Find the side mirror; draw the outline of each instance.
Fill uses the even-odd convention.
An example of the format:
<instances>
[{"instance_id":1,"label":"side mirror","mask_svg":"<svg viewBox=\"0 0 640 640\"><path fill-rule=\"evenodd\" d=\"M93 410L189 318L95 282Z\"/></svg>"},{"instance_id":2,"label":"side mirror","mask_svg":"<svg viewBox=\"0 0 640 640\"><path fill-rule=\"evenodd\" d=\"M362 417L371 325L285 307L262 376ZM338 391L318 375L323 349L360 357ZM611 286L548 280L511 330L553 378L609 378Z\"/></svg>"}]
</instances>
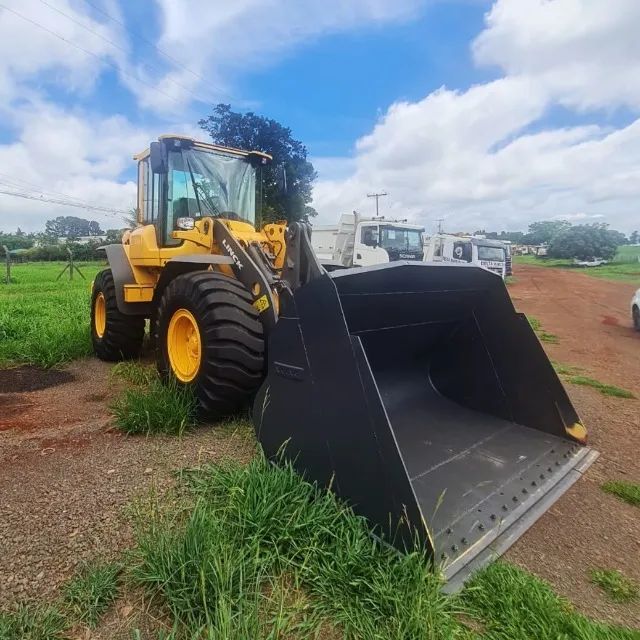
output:
<instances>
[{"instance_id":1,"label":"side mirror","mask_svg":"<svg viewBox=\"0 0 640 640\"><path fill-rule=\"evenodd\" d=\"M165 146L160 142L156 141L150 143L150 167L152 172L158 174L163 174L167 173L166 151Z\"/></svg>"}]
</instances>

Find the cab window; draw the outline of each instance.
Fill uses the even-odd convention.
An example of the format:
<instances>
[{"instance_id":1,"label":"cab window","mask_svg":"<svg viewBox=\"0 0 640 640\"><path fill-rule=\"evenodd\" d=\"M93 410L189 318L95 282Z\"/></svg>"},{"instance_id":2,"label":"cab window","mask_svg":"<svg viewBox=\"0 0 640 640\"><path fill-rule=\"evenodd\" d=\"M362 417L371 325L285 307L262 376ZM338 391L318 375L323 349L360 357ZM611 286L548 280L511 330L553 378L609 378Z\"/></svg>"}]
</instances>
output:
<instances>
[{"instance_id":1,"label":"cab window","mask_svg":"<svg viewBox=\"0 0 640 640\"><path fill-rule=\"evenodd\" d=\"M366 226L362 226L361 231L361 244L371 247L376 247L378 244L378 230L377 226L372 226L368 225Z\"/></svg>"},{"instance_id":2,"label":"cab window","mask_svg":"<svg viewBox=\"0 0 640 640\"><path fill-rule=\"evenodd\" d=\"M160 176L157 174L151 174L149 168L149 161L146 159L140 162L140 178L139 183L142 190L141 213L142 222L145 224L155 224L158 217L159 209Z\"/></svg>"}]
</instances>

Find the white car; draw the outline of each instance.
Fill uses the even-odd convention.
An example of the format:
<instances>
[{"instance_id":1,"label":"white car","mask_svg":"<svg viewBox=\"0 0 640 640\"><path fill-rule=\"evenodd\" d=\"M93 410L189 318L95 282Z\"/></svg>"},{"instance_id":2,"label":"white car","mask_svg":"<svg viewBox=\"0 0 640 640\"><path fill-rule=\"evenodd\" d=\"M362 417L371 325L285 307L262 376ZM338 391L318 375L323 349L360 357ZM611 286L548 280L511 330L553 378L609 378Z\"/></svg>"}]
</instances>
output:
<instances>
[{"instance_id":1,"label":"white car","mask_svg":"<svg viewBox=\"0 0 640 640\"><path fill-rule=\"evenodd\" d=\"M638 289L632 299L631 304L631 309L632 317L634 328L638 331L640 331L640 289Z\"/></svg>"}]
</instances>

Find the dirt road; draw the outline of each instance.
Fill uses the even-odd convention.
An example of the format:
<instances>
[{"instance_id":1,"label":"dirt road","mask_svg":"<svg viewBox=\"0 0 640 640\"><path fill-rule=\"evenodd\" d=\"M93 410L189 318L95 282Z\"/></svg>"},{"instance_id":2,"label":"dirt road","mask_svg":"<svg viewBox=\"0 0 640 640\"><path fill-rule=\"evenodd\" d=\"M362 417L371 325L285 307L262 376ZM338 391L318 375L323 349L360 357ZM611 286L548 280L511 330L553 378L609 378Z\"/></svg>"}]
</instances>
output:
<instances>
[{"instance_id":1,"label":"dirt road","mask_svg":"<svg viewBox=\"0 0 640 640\"><path fill-rule=\"evenodd\" d=\"M624 503L599 489L603 481L621 479L640 483L640 401L606 396L591 388L568 384L567 389L589 432L590 444L600 452L600 458L585 475L507 554L508 559L549 580L559 592L592 617L640 627L640 605L613 605L589 581L588 569L598 567L618 569L640 583L640 510ZM628 389L640 398L640 333L634 332L631 326L629 303L635 289L633 285L595 278L579 272L541 267L515 265L515 284L508 287L517 310L539 319L545 331L558 336L558 343L543 345L554 362L580 367L589 377Z\"/></svg>"},{"instance_id":2,"label":"dirt road","mask_svg":"<svg viewBox=\"0 0 640 640\"><path fill-rule=\"evenodd\" d=\"M132 542L125 506L136 496L172 483L172 470L206 460L214 461L230 457L246 459L252 454L251 434L203 427L182 438L127 438L111 428L108 405L119 388L109 378L109 365L90 359L74 363L58 376L26 370L19 376L0 371L0 603L5 606L22 599L51 598L81 560L115 556ZM640 511L601 491L600 484L606 479L640 480L640 401L604 396L593 389L568 385L569 392L588 429L592 445L602 453L598 463L507 553L510 560L549 580L555 588L591 617L640 627L640 605L612 605L587 578L590 567L617 568L640 583ZM631 330L628 306L634 287L581 274L547 268L516 266L516 282L509 288L518 309L539 319L545 331L558 335L559 344L544 344L552 359L562 364L580 366L590 377L627 388L640 397L640 336Z\"/></svg>"}]
</instances>

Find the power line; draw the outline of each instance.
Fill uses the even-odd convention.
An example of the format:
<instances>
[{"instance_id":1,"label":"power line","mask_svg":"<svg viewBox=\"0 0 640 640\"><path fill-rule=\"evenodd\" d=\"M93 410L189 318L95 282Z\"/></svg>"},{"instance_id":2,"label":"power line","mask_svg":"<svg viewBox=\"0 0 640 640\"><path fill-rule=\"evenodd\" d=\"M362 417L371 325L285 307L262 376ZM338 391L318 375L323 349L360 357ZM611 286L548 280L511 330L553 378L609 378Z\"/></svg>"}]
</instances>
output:
<instances>
[{"instance_id":1,"label":"power line","mask_svg":"<svg viewBox=\"0 0 640 640\"><path fill-rule=\"evenodd\" d=\"M86 202L74 196L57 191L44 189L33 183L19 178L15 178L6 174L0 173L0 184L3 184L12 188L23 189L27 189L31 191L35 191L39 194L61 196L64 198L77 201L83 204L86 204Z\"/></svg>"},{"instance_id":2,"label":"power line","mask_svg":"<svg viewBox=\"0 0 640 640\"><path fill-rule=\"evenodd\" d=\"M132 29L122 21L114 17L109 13L94 3L87 0L83 0L84 3L122 27L133 36L141 40L154 49L161 55L178 67L189 73L200 81L206 84L216 92L233 100L237 100L236 98L220 88L212 84L200 74L194 71L159 47L151 41L138 32Z\"/></svg>"},{"instance_id":3,"label":"power line","mask_svg":"<svg viewBox=\"0 0 640 640\"><path fill-rule=\"evenodd\" d=\"M67 206L80 208L91 211L103 213L107 215L125 215L129 214L129 211L112 208L102 207L98 205L92 205L88 203L76 202L66 200L47 197L41 194L40 196L23 192L10 191L0 190L0 194L23 198L40 202L52 203Z\"/></svg>"},{"instance_id":4,"label":"power line","mask_svg":"<svg viewBox=\"0 0 640 640\"><path fill-rule=\"evenodd\" d=\"M128 56L129 52L125 48L108 38L107 38L85 24L49 3L45 0L40 0L40 2L85 30L113 47L121 51ZM186 92L192 95L196 101L206 104L210 102L199 96L190 88L171 78L166 78L172 83ZM154 71L164 72L159 67L143 62L143 65Z\"/></svg>"},{"instance_id":5,"label":"power line","mask_svg":"<svg viewBox=\"0 0 640 640\"><path fill-rule=\"evenodd\" d=\"M99 205L94 205L74 196L61 192L53 190L47 190L31 182L18 178L13 177L6 174L0 173L0 186L10 187L12 189L17 189L21 194L26 191L33 192L29 195L36 195L39 200L43 198L51 198L51 196L61 196L63 200L59 198L52 198L60 202L71 205L75 202L77 206L103 209L117 213L121 213L124 211L111 207L103 207Z\"/></svg>"},{"instance_id":6,"label":"power line","mask_svg":"<svg viewBox=\"0 0 640 640\"><path fill-rule=\"evenodd\" d=\"M97 59L97 60L110 66L120 73L131 78L135 81L141 83L169 99L179 105L181 105L180 101L174 97L158 88L152 84L141 79L125 71L115 64L95 53L82 47L67 39L36 21L0 3L0 8L4 9L50 34L69 45Z\"/></svg>"}]
</instances>

